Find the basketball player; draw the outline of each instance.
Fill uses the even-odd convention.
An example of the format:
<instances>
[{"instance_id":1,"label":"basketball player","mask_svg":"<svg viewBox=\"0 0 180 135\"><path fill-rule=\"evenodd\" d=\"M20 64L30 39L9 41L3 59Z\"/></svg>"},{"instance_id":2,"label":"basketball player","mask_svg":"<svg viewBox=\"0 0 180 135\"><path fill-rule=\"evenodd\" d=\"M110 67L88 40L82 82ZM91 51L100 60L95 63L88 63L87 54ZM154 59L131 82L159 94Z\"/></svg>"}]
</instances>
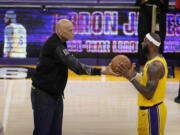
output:
<instances>
[{"instance_id":1,"label":"basketball player","mask_svg":"<svg viewBox=\"0 0 180 135\"><path fill-rule=\"evenodd\" d=\"M109 66L102 70L103 69L94 68L84 64L79 63L79 61L67 50L67 46L66 41L73 39L74 34L73 32L74 28L72 23L69 20L63 19L57 23L56 29L56 33L51 36L46 42L41 51L39 61L36 68L35 73L32 79L32 84L31 97L32 105L34 113L34 123L35 127L34 130L33 135L62 135L62 130L63 108L63 104L64 90L67 82L68 76L68 68L77 74L82 75L99 75L104 74L115 75L111 70Z\"/></svg>"},{"instance_id":2,"label":"basketball player","mask_svg":"<svg viewBox=\"0 0 180 135\"><path fill-rule=\"evenodd\" d=\"M139 16L138 21L138 50L139 56L138 56L140 67L140 69L139 67L140 73L143 68L147 60L147 58L145 52L143 52L142 47L141 45L144 39L146 34L150 32L155 32L159 34L161 38L161 45L159 49L160 53L163 53L164 47L164 42L166 34L166 14L168 10L168 8L169 0L136 0L136 5L140 6Z\"/></svg>"},{"instance_id":3,"label":"basketball player","mask_svg":"<svg viewBox=\"0 0 180 135\"><path fill-rule=\"evenodd\" d=\"M5 15L4 20L6 25L5 29L4 40L4 44L3 57L18 58L26 58L26 30L23 25L16 23L16 15L14 11L10 10L8 10Z\"/></svg>"},{"instance_id":4,"label":"basketball player","mask_svg":"<svg viewBox=\"0 0 180 135\"><path fill-rule=\"evenodd\" d=\"M161 43L161 39L160 38L157 34L153 33L148 33L145 37L144 41L142 43L142 49L145 49L147 52L147 56L148 60L145 65L142 74L136 73L134 69L134 65L130 70L121 64L119 66L119 71L121 71L122 75L125 77L132 83L139 93L138 98L138 104L139 108L138 117L138 135L164 135L164 130L166 121L167 111L166 106L164 102L165 97L166 83L168 70L166 61L159 52L159 47Z\"/></svg>"}]
</instances>

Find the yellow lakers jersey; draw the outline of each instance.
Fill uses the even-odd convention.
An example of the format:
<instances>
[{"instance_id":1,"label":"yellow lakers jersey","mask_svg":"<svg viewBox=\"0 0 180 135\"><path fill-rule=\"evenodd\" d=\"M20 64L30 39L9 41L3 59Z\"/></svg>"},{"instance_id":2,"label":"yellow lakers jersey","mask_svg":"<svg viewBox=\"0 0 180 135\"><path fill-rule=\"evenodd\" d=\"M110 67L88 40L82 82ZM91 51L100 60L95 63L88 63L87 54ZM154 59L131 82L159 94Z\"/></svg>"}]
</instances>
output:
<instances>
[{"instance_id":1,"label":"yellow lakers jersey","mask_svg":"<svg viewBox=\"0 0 180 135\"><path fill-rule=\"evenodd\" d=\"M166 60L165 61L164 57L158 56L154 58L146 63L144 67L144 71L143 72L140 80L140 84L143 84L141 85L146 86L147 82L147 71L148 67L153 61L157 61L157 60L162 62L164 66L165 70L165 73L163 77L159 80L157 87L153 96L152 99L149 100L144 97L140 92L138 95L138 106L152 106L163 101L164 101L165 97L166 85L168 70Z\"/></svg>"}]
</instances>

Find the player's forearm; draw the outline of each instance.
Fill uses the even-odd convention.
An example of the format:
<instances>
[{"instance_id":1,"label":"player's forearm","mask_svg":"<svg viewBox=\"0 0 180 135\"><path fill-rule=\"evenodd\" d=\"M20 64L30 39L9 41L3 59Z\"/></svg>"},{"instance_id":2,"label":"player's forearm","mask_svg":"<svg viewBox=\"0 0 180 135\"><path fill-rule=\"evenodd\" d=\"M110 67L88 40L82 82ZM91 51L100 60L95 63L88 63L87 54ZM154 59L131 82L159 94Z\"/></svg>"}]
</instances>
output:
<instances>
[{"instance_id":1,"label":"player's forearm","mask_svg":"<svg viewBox=\"0 0 180 135\"><path fill-rule=\"evenodd\" d=\"M134 80L130 81L134 86L143 96L149 100L151 99L154 93L152 92L154 91L150 91L147 87L145 87L138 82L137 80L133 79Z\"/></svg>"}]
</instances>

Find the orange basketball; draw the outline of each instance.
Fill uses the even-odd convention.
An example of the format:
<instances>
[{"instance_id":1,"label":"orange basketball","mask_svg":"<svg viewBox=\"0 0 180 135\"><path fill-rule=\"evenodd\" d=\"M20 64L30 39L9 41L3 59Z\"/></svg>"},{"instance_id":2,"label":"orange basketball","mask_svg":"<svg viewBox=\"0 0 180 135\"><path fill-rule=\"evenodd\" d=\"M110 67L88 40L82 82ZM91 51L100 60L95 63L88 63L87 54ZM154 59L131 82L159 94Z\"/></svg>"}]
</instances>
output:
<instances>
[{"instance_id":1,"label":"orange basketball","mask_svg":"<svg viewBox=\"0 0 180 135\"><path fill-rule=\"evenodd\" d=\"M118 55L114 57L111 62L111 68L114 73L120 73L119 69L117 67L119 63L121 63L130 69L131 67L131 62L129 58L127 56L123 55Z\"/></svg>"}]
</instances>

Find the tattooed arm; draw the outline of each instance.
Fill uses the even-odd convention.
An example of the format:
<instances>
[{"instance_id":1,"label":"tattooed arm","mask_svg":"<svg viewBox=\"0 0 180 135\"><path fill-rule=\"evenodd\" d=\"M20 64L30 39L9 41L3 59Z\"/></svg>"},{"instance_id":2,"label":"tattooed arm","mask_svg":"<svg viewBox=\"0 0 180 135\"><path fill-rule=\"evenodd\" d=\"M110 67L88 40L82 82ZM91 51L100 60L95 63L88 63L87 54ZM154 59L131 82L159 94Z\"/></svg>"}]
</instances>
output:
<instances>
[{"instance_id":1,"label":"tattooed arm","mask_svg":"<svg viewBox=\"0 0 180 135\"><path fill-rule=\"evenodd\" d=\"M120 65L120 69L123 73L123 76L127 78L127 79L132 81L130 81L134 86L143 96L149 100L153 97L154 94L158 84L159 80L164 76L165 72L165 70L163 64L159 61L155 61L151 63L148 67L147 72L147 76L148 78L146 86L144 86L137 81L137 80L131 78L133 78L132 71L131 72L132 68L131 70L127 70L125 67L121 66Z\"/></svg>"}]
</instances>

